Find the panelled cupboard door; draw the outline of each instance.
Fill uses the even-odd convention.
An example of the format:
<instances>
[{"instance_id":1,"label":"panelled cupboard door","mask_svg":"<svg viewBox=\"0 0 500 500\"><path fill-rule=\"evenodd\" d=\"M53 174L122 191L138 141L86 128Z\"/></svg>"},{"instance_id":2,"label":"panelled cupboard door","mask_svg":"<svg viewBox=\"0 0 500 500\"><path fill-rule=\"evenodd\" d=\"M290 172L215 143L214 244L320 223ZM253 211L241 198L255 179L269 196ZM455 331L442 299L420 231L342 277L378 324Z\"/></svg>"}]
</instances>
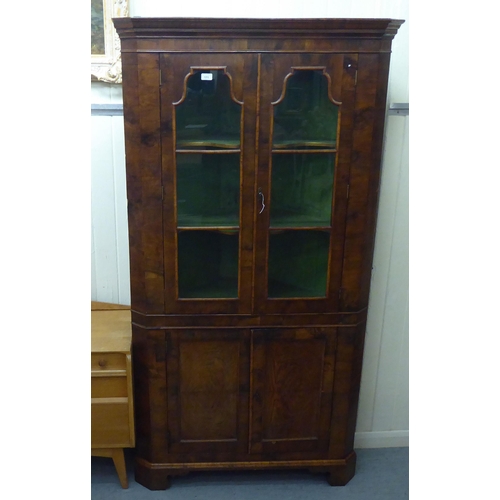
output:
<instances>
[{"instance_id":1,"label":"panelled cupboard door","mask_svg":"<svg viewBox=\"0 0 500 500\"><path fill-rule=\"evenodd\" d=\"M253 330L251 352L251 421L250 452L267 454L300 452L311 452L323 457L328 451L330 435L335 357L336 328L284 328L276 330Z\"/></svg>"},{"instance_id":2,"label":"panelled cupboard door","mask_svg":"<svg viewBox=\"0 0 500 500\"><path fill-rule=\"evenodd\" d=\"M252 255L257 81L257 56L252 54L191 54L164 54L160 55L161 83L162 173L163 179L164 212L166 312L191 313L247 313L251 311L252 289Z\"/></svg>"},{"instance_id":3,"label":"panelled cupboard door","mask_svg":"<svg viewBox=\"0 0 500 500\"><path fill-rule=\"evenodd\" d=\"M166 339L167 392L168 404L168 445L169 453L221 453L238 454L245 453L248 449L249 356L250 333L248 330L206 330L168 331Z\"/></svg>"},{"instance_id":4,"label":"panelled cupboard door","mask_svg":"<svg viewBox=\"0 0 500 500\"><path fill-rule=\"evenodd\" d=\"M257 311L261 313L295 313L333 311L337 308L340 290L351 143L351 130L353 119L356 54L318 54L263 54L261 60L258 169L256 201L255 288Z\"/></svg>"}]
</instances>

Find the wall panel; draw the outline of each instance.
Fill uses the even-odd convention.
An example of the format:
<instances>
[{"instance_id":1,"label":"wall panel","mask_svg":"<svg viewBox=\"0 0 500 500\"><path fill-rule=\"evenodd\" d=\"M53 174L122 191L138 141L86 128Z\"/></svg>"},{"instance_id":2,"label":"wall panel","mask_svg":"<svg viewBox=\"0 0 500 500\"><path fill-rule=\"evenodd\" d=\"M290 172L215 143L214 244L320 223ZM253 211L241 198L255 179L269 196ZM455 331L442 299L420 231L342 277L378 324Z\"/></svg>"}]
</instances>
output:
<instances>
[{"instance_id":1,"label":"wall panel","mask_svg":"<svg viewBox=\"0 0 500 500\"><path fill-rule=\"evenodd\" d=\"M91 122L92 129L91 134L92 145L91 160L91 229L92 257L91 261L92 273L92 300L125 304L130 304L130 290L126 201L125 159L124 152L123 116L93 116Z\"/></svg>"},{"instance_id":2,"label":"wall panel","mask_svg":"<svg viewBox=\"0 0 500 500\"><path fill-rule=\"evenodd\" d=\"M394 431L398 436L398 445L408 444L408 320L409 280L408 188L409 168L408 158L409 116L390 115L387 117L377 227L368 316L357 426L358 433ZM402 440L404 436L400 431L406 431L406 438Z\"/></svg>"}]
</instances>

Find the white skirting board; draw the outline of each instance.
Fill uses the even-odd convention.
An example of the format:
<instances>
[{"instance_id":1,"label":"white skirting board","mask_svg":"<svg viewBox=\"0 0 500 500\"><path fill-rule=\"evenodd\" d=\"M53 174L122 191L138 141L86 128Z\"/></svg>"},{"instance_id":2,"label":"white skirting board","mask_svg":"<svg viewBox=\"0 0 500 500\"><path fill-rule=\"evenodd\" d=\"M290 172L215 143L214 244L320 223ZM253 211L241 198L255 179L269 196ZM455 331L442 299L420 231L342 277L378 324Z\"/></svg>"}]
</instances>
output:
<instances>
[{"instance_id":1,"label":"white skirting board","mask_svg":"<svg viewBox=\"0 0 500 500\"><path fill-rule=\"evenodd\" d=\"M409 447L409 430L398 430L396 431L386 431L364 432L356 432L354 444L354 448L378 448L401 447Z\"/></svg>"}]
</instances>

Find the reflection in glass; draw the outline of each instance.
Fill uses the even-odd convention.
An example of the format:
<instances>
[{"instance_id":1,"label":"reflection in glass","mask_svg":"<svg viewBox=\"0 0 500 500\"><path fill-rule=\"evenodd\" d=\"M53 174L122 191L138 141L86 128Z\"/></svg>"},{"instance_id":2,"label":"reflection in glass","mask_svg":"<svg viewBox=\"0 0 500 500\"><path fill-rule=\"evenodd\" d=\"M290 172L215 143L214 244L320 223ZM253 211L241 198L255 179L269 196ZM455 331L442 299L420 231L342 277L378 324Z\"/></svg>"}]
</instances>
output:
<instances>
[{"instance_id":1,"label":"reflection in glass","mask_svg":"<svg viewBox=\"0 0 500 500\"><path fill-rule=\"evenodd\" d=\"M331 222L333 184L335 158L335 154L312 154L297 153L293 154L273 154L271 189L271 226L278 227L293 227L330 226Z\"/></svg>"},{"instance_id":2,"label":"reflection in glass","mask_svg":"<svg viewBox=\"0 0 500 500\"><path fill-rule=\"evenodd\" d=\"M269 298L316 297L326 297L329 245L330 236L328 231L309 230L278 231L271 231L269 243L268 294Z\"/></svg>"},{"instance_id":3,"label":"reflection in glass","mask_svg":"<svg viewBox=\"0 0 500 500\"><path fill-rule=\"evenodd\" d=\"M188 77L185 100L176 107L176 133L178 149L195 148L240 148L240 134L241 106L231 99L230 78L221 70L198 70Z\"/></svg>"},{"instance_id":4,"label":"reflection in glass","mask_svg":"<svg viewBox=\"0 0 500 500\"><path fill-rule=\"evenodd\" d=\"M329 79L319 70L297 70L287 79L285 97L281 102L274 106L273 148L278 149L284 148L292 149L336 148L337 136L338 106L330 101L328 91Z\"/></svg>"},{"instance_id":5,"label":"reflection in glass","mask_svg":"<svg viewBox=\"0 0 500 500\"><path fill-rule=\"evenodd\" d=\"M178 226L192 227L201 226L239 226L240 173L239 154L177 154L177 214Z\"/></svg>"},{"instance_id":6,"label":"reflection in glass","mask_svg":"<svg viewBox=\"0 0 500 500\"><path fill-rule=\"evenodd\" d=\"M229 231L225 232L215 231L191 230L193 231L178 231L178 286L179 298L238 298L238 269L239 231Z\"/></svg>"}]
</instances>

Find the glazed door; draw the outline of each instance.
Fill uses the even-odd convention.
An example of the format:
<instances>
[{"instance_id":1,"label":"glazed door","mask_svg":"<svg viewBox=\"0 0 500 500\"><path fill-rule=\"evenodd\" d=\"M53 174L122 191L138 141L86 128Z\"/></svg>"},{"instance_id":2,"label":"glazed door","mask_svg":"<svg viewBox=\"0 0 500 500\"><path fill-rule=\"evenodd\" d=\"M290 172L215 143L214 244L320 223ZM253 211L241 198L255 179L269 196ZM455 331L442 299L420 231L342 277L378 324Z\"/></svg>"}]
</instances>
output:
<instances>
[{"instance_id":1,"label":"glazed door","mask_svg":"<svg viewBox=\"0 0 500 500\"><path fill-rule=\"evenodd\" d=\"M271 454L299 452L326 453L329 447L334 377L336 328L292 328L286 329L252 330L251 357L251 453Z\"/></svg>"},{"instance_id":2,"label":"glazed door","mask_svg":"<svg viewBox=\"0 0 500 500\"><path fill-rule=\"evenodd\" d=\"M254 182L257 81L257 56L237 54L165 54L160 57L161 76L162 169L164 197L164 211L166 312L191 313L249 313L251 309L252 286L253 186Z\"/></svg>"},{"instance_id":3,"label":"glazed door","mask_svg":"<svg viewBox=\"0 0 500 500\"><path fill-rule=\"evenodd\" d=\"M255 280L257 311L262 313L305 312L336 311L340 290L350 157L351 151L350 140L353 115L356 56L345 56L341 54L264 54L261 61L259 143L259 160L256 193L256 267Z\"/></svg>"}]
</instances>

